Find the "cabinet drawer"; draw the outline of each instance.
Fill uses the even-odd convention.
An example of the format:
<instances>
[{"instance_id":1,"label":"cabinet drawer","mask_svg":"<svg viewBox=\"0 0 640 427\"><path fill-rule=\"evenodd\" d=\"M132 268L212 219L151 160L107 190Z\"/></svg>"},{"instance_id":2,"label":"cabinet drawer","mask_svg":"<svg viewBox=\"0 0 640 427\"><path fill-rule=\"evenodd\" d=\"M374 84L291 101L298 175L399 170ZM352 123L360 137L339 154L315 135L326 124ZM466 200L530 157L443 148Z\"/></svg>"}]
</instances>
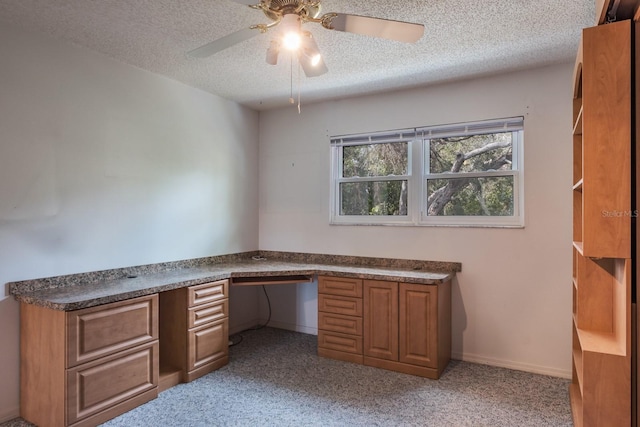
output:
<instances>
[{"instance_id":1,"label":"cabinet drawer","mask_svg":"<svg viewBox=\"0 0 640 427\"><path fill-rule=\"evenodd\" d=\"M155 294L119 302L68 312L66 319L66 325L68 341L67 348L67 367L72 367L148 342L158 339L158 296Z\"/></svg>"},{"instance_id":2,"label":"cabinet drawer","mask_svg":"<svg viewBox=\"0 0 640 427\"><path fill-rule=\"evenodd\" d=\"M157 387L158 381L158 342L156 341L126 351L67 370L67 425L71 424L119 404Z\"/></svg>"},{"instance_id":3,"label":"cabinet drawer","mask_svg":"<svg viewBox=\"0 0 640 427\"><path fill-rule=\"evenodd\" d=\"M362 297L362 293L363 283L361 279L357 279L334 277L328 277L324 276L319 278L318 285L318 293L337 295L360 298Z\"/></svg>"},{"instance_id":4,"label":"cabinet drawer","mask_svg":"<svg viewBox=\"0 0 640 427\"><path fill-rule=\"evenodd\" d=\"M362 335L362 329L363 321L361 317L349 316L329 313L319 312L318 325L318 329L360 336Z\"/></svg>"},{"instance_id":5,"label":"cabinet drawer","mask_svg":"<svg viewBox=\"0 0 640 427\"><path fill-rule=\"evenodd\" d=\"M228 355L228 320L226 318L218 321L209 323L198 328L190 330L188 334L188 358L187 371L191 371Z\"/></svg>"},{"instance_id":6,"label":"cabinet drawer","mask_svg":"<svg viewBox=\"0 0 640 427\"><path fill-rule=\"evenodd\" d=\"M322 348L356 354L363 354L363 345L362 338L363 337L319 330L318 333L318 346Z\"/></svg>"},{"instance_id":7,"label":"cabinet drawer","mask_svg":"<svg viewBox=\"0 0 640 427\"><path fill-rule=\"evenodd\" d=\"M362 299L322 294L318 294L318 311L339 314L355 316L362 316L362 311L363 307L362 303Z\"/></svg>"},{"instance_id":8,"label":"cabinet drawer","mask_svg":"<svg viewBox=\"0 0 640 427\"><path fill-rule=\"evenodd\" d=\"M192 286L188 287L188 306L192 307L197 305L204 304L220 300L228 297L228 279L219 281Z\"/></svg>"},{"instance_id":9,"label":"cabinet drawer","mask_svg":"<svg viewBox=\"0 0 640 427\"><path fill-rule=\"evenodd\" d=\"M188 309L188 328L198 327L207 323L224 318L228 316L228 299L224 299L224 300L203 305Z\"/></svg>"}]
</instances>

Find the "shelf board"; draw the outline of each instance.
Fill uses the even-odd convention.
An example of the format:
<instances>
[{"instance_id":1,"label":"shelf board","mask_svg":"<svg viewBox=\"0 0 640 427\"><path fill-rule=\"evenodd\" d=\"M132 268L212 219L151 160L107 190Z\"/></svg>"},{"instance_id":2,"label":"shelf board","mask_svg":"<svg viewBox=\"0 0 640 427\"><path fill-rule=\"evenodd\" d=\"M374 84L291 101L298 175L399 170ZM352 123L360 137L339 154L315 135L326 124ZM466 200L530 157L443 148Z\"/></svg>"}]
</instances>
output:
<instances>
[{"instance_id":1,"label":"shelf board","mask_svg":"<svg viewBox=\"0 0 640 427\"><path fill-rule=\"evenodd\" d=\"M573 243L573 247L577 250L580 255L584 256L583 251L583 242L579 242L575 241Z\"/></svg>"},{"instance_id":2,"label":"shelf board","mask_svg":"<svg viewBox=\"0 0 640 427\"><path fill-rule=\"evenodd\" d=\"M579 340L580 347L582 348L582 352L588 352L606 354L618 356L626 356L625 342L619 342L614 333L598 332L584 330L576 327L576 329Z\"/></svg>"},{"instance_id":3,"label":"shelf board","mask_svg":"<svg viewBox=\"0 0 640 427\"><path fill-rule=\"evenodd\" d=\"M182 371L168 366L161 366L159 374L159 386L158 392L164 391L180 383L182 376Z\"/></svg>"},{"instance_id":4,"label":"shelf board","mask_svg":"<svg viewBox=\"0 0 640 427\"><path fill-rule=\"evenodd\" d=\"M232 277L231 284L235 286L251 286L264 285L287 284L291 284L311 282L313 281L313 277L308 275L293 275L289 276L264 276L242 277Z\"/></svg>"},{"instance_id":5,"label":"shelf board","mask_svg":"<svg viewBox=\"0 0 640 427\"><path fill-rule=\"evenodd\" d=\"M582 192L583 183L583 179L580 179L575 185L574 183L573 190L576 191Z\"/></svg>"},{"instance_id":6,"label":"shelf board","mask_svg":"<svg viewBox=\"0 0 640 427\"><path fill-rule=\"evenodd\" d=\"M582 106L581 106L573 128L573 135L582 135L583 131L583 111Z\"/></svg>"},{"instance_id":7,"label":"shelf board","mask_svg":"<svg viewBox=\"0 0 640 427\"><path fill-rule=\"evenodd\" d=\"M580 181L579 181L574 184L573 183L573 188L575 191L579 191L582 192L582 178L580 178Z\"/></svg>"}]
</instances>

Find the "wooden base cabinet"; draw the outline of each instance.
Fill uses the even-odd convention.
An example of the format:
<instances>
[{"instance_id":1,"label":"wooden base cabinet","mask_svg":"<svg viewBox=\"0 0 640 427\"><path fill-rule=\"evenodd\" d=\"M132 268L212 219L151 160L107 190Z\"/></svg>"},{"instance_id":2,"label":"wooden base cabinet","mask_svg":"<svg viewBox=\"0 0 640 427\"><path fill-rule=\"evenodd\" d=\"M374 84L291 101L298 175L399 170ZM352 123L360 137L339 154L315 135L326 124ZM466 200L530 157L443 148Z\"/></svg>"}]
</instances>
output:
<instances>
[{"instance_id":1,"label":"wooden base cabinet","mask_svg":"<svg viewBox=\"0 0 640 427\"><path fill-rule=\"evenodd\" d=\"M357 363L435 379L439 377L449 362L451 351L451 297L450 282L436 285L427 285L321 276L318 280L318 352L320 356Z\"/></svg>"},{"instance_id":2,"label":"wooden base cabinet","mask_svg":"<svg viewBox=\"0 0 640 427\"><path fill-rule=\"evenodd\" d=\"M188 382L215 370L228 363L228 319L229 305L228 301L229 287L228 279L160 293L160 340L161 392L175 382L164 378L176 378L177 382Z\"/></svg>"},{"instance_id":3,"label":"wooden base cabinet","mask_svg":"<svg viewBox=\"0 0 640 427\"><path fill-rule=\"evenodd\" d=\"M21 417L41 427L54 426L91 426L106 421L156 397L158 392L158 295L152 295L70 312L57 311L29 304L21 304Z\"/></svg>"},{"instance_id":4,"label":"wooden base cabinet","mask_svg":"<svg viewBox=\"0 0 640 427\"><path fill-rule=\"evenodd\" d=\"M362 297L362 279L320 276L318 280L318 355L325 357L363 364L363 329L362 312L363 308Z\"/></svg>"},{"instance_id":5,"label":"wooden base cabinet","mask_svg":"<svg viewBox=\"0 0 640 427\"><path fill-rule=\"evenodd\" d=\"M438 285L425 285L366 280L364 284L364 364L434 379L438 379L450 360L451 348L451 301L450 282Z\"/></svg>"}]
</instances>

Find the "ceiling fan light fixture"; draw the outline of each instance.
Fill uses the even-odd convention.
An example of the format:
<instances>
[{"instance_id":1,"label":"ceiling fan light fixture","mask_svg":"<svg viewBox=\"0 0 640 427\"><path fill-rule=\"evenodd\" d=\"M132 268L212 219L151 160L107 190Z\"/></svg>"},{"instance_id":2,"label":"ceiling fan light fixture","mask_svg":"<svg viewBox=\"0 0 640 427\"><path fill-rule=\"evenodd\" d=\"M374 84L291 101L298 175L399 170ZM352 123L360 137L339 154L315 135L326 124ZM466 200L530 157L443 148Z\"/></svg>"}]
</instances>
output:
<instances>
[{"instance_id":1,"label":"ceiling fan light fixture","mask_svg":"<svg viewBox=\"0 0 640 427\"><path fill-rule=\"evenodd\" d=\"M303 33L302 45L302 49L300 55L300 60L310 66L315 67L319 66L322 62L322 56L320 52L317 44L311 33L308 30Z\"/></svg>"},{"instance_id":2,"label":"ceiling fan light fixture","mask_svg":"<svg viewBox=\"0 0 640 427\"><path fill-rule=\"evenodd\" d=\"M298 50L302 42L300 17L295 14L285 14L280 23L282 38L282 45L287 49L293 51Z\"/></svg>"},{"instance_id":3,"label":"ceiling fan light fixture","mask_svg":"<svg viewBox=\"0 0 640 427\"><path fill-rule=\"evenodd\" d=\"M283 37L283 46L287 49L292 51L296 51L300 46L300 38L298 34L291 32L292 33L285 34Z\"/></svg>"},{"instance_id":4,"label":"ceiling fan light fixture","mask_svg":"<svg viewBox=\"0 0 640 427\"><path fill-rule=\"evenodd\" d=\"M277 41L273 40L272 40L268 49L267 48L266 57L266 62L271 65L277 65L278 58L280 49L280 45Z\"/></svg>"},{"instance_id":5,"label":"ceiling fan light fixture","mask_svg":"<svg viewBox=\"0 0 640 427\"><path fill-rule=\"evenodd\" d=\"M322 59L321 55L318 53L310 57L310 64L315 67L318 66Z\"/></svg>"},{"instance_id":6,"label":"ceiling fan light fixture","mask_svg":"<svg viewBox=\"0 0 640 427\"><path fill-rule=\"evenodd\" d=\"M297 58L307 77L315 77L326 73L328 69L323 59L316 42L311 33L307 31L303 32L302 47Z\"/></svg>"}]
</instances>

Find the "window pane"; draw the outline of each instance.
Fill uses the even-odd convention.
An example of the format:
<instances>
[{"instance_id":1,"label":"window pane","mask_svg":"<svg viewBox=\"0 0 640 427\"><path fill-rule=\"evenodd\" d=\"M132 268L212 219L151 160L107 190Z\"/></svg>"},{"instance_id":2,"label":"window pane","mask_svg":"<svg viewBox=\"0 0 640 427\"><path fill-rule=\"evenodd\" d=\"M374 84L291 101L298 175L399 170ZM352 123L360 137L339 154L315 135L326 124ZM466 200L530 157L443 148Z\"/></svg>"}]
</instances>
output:
<instances>
[{"instance_id":1,"label":"window pane","mask_svg":"<svg viewBox=\"0 0 640 427\"><path fill-rule=\"evenodd\" d=\"M343 147L343 177L347 178L354 177L365 177L399 175L406 175L408 172L408 142L398 142L396 143L386 143L365 145L349 146Z\"/></svg>"},{"instance_id":2,"label":"window pane","mask_svg":"<svg viewBox=\"0 0 640 427\"><path fill-rule=\"evenodd\" d=\"M427 180L427 216L514 216L513 195L514 176L504 176L502 177L462 178Z\"/></svg>"},{"instance_id":3,"label":"window pane","mask_svg":"<svg viewBox=\"0 0 640 427\"><path fill-rule=\"evenodd\" d=\"M511 170L513 144L511 132L502 133L457 137L438 138L429 140L430 173L463 172L475 172L493 170Z\"/></svg>"},{"instance_id":4,"label":"window pane","mask_svg":"<svg viewBox=\"0 0 640 427\"><path fill-rule=\"evenodd\" d=\"M379 181L367 182L345 183L340 183L340 215L381 215L388 216L407 215L407 180L400 181Z\"/></svg>"}]
</instances>

